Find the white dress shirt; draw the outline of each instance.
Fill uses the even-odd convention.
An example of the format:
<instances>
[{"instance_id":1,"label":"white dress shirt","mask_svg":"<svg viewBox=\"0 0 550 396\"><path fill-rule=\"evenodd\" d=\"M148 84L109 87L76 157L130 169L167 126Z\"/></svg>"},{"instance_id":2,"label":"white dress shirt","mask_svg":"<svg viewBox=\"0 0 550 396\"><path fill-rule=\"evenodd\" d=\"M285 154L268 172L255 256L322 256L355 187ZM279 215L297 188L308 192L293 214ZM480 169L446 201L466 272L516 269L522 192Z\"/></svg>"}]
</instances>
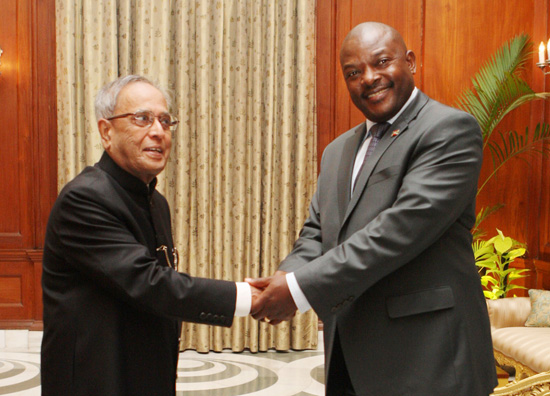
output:
<instances>
[{"instance_id":1,"label":"white dress shirt","mask_svg":"<svg viewBox=\"0 0 550 396\"><path fill-rule=\"evenodd\" d=\"M237 293L236 294L236 304L234 316L238 317L249 316L251 309L252 296L251 287L248 283L244 282L236 282Z\"/></svg>"}]
</instances>

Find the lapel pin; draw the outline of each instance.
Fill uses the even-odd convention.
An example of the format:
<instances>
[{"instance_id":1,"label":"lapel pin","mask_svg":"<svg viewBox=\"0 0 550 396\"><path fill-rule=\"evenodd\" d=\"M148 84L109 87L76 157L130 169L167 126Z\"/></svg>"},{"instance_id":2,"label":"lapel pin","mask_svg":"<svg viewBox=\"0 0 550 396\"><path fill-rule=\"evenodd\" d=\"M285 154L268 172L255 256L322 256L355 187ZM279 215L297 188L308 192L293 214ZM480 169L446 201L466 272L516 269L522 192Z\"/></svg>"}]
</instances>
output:
<instances>
[{"instance_id":1,"label":"lapel pin","mask_svg":"<svg viewBox=\"0 0 550 396\"><path fill-rule=\"evenodd\" d=\"M394 130L391 135L391 137L395 137L399 135L400 131L399 129L395 130Z\"/></svg>"}]
</instances>

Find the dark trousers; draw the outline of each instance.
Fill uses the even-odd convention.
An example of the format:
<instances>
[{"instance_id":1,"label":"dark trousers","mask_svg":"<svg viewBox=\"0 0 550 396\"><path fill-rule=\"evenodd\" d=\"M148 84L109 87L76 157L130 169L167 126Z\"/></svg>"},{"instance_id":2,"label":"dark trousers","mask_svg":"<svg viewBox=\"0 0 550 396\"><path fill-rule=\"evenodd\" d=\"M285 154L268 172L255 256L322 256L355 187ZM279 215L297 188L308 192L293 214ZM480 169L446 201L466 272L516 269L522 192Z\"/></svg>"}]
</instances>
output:
<instances>
[{"instance_id":1,"label":"dark trousers","mask_svg":"<svg viewBox=\"0 0 550 396\"><path fill-rule=\"evenodd\" d=\"M354 388L351 382L345 361L342 350L338 330L336 329L335 337L330 365L330 370L328 374L326 392L326 396L356 396Z\"/></svg>"}]
</instances>

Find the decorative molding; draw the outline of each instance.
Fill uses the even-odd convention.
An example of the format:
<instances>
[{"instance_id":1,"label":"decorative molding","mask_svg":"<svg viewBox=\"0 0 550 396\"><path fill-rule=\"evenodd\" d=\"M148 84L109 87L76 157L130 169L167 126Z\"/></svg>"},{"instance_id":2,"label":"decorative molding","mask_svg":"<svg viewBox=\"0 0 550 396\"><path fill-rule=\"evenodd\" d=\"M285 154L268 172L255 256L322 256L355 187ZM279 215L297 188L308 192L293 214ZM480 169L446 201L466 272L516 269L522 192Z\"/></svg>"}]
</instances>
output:
<instances>
[{"instance_id":1,"label":"decorative molding","mask_svg":"<svg viewBox=\"0 0 550 396\"><path fill-rule=\"evenodd\" d=\"M34 320L10 320L4 319L0 321L0 329L26 330L35 331L43 331L43 322Z\"/></svg>"},{"instance_id":2,"label":"decorative molding","mask_svg":"<svg viewBox=\"0 0 550 396\"><path fill-rule=\"evenodd\" d=\"M513 382L503 387L499 387L495 389L491 396L550 396L550 372L546 372L534 375L517 382Z\"/></svg>"},{"instance_id":3,"label":"decorative molding","mask_svg":"<svg viewBox=\"0 0 550 396\"><path fill-rule=\"evenodd\" d=\"M515 382L519 381L531 376L539 374L527 366L504 354L497 350L493 350L494 352L495 359L500 366L509 366L514 367L516 371L515 378Z\"/></svg>"},{"instance_id":4,"label":"decorative molding","mask_svg":"<svg viewBox=\"0 0 550 396\"><path fill-rule=\"evenodd\" d=\"M535 268L536 274L536 289L545 289L550 288L550 262L541 260L534 259L533 262Z\"/></svg>"},{"instance_id":5,"label":"decorative molding","mask_svg":"<svg viewBox=\"0 0 550 396\"><path fill-rule=\"evenodd\" d=\"M28 261L33 263L42 262L43 250L27 249L0 249L0 262L17 262Z\"/></svg>"}]
</instances>

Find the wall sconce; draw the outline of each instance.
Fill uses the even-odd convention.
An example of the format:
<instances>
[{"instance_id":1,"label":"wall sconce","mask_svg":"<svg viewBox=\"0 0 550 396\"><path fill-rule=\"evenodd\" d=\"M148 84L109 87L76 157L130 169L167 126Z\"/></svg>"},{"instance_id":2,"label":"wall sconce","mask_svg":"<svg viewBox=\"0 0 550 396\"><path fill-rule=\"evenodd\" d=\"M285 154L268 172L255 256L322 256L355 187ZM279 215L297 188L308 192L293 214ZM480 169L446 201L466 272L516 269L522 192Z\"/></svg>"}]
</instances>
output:
<instances>
[{"instance_id":1,"label":"wall sconce","mask_svg":"<svg viewBox=\"0 0 550 396\"><path fill-rule=\"evenodd\" d=\"M539 61L537 65L545 75L550 73L545 71L546 67L550 66L550 41L549 39L547 48L545 48L544 42L541 42L539 46L538 53ZM548 49L549 56L546 56L547 51Z\"/></svg>"},{"instance_id":2,"label":"wall sconce","mask_svg":"<svg viewBox=\"0 0 550 396\"><path fill-rule=\"evenodd\" d=\"M1 65L1 59L3 51L1 47L0 49L0 67ZM0 70L0 74L1 76L1 72Z\"/></svg>"}]
</instances>

